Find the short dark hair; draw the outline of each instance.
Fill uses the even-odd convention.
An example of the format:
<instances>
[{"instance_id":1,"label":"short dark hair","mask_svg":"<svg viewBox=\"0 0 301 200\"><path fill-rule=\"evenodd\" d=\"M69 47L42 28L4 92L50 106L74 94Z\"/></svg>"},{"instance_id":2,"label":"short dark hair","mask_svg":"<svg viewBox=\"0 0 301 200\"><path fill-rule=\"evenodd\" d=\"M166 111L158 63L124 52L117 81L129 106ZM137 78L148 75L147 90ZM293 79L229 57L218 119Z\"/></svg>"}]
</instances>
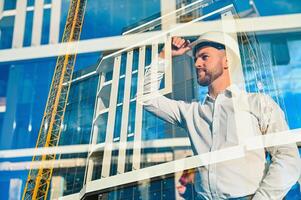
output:
<instances>
[{"instance_id":1,"label":"short dark hair","mask_svg":"<svg viewBox=\"0 0 301 200\"><path fill-rule=\"evenodd\" d=\"M193 54L195 57L196 52L203 47L208 46L213 47L219 50L225 50L225 45L219 43L213 42L207 41L209 42L202 42L196 45L193 50Z\"/></svg>"}]
</instances>

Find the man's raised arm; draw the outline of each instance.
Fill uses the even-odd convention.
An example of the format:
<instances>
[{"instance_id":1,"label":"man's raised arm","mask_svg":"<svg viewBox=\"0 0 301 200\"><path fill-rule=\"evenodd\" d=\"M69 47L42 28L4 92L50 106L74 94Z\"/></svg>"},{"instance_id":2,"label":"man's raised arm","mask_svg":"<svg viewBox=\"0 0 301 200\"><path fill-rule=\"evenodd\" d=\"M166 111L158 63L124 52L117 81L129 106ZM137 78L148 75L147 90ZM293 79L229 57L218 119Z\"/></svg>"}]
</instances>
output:
<instances>
[{"instance_id":1,"label":"man's raised arm","mask_svg":"<svg viewBox=\"0 0 301 200\"><path fill-rule=\"evenodd\" d=\"M182 124L182 116L185 111L187 107L186 103L182 101L177 101L169 99L164 96L159 94L158 91L165 72L165 66L164 61L165 57L164 52L164 48L159 55L158 63L152 62L148 69L145 73L144 80L144 86L143 95L149 95L154 94L152 97L142 101L145 109L150 112L162 119L170 123L175 124L181 126ZM172 40L173 49L172 50L172 56L179 56L185 53L190 50L189 44L186 40L175 36ZM154 72L152 72L152 67L156 66L157 70Z\"/></svg>"}]
</instances>

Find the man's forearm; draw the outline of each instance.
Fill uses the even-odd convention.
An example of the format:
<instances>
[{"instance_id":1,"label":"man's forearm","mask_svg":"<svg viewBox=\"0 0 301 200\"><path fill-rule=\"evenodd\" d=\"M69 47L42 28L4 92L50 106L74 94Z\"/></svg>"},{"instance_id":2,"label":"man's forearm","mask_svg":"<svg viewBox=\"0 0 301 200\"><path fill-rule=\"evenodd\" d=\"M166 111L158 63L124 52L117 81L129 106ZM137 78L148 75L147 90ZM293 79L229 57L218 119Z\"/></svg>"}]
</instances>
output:
<instances>
[{"instance_id":1,"label":"man's forearm","mask_svg":"<svg viewBox=\"0 0 301 200\"><path fill-rule=\"evenodd\" d=\"M299 155L298 150L295 144L287 145L277 147L273 147L269 148L273 153L272 163L270 165L266 175L262 181L259 188L257 190L253 199L255 200L270 199L281 200L287 193L290 189L297 181L300 176L300 159Z\"/></svg>"},{"instance_id":2,"label":"man's forearm","mask_svg":"<svg viewBox=\"0 0 301 200\"><path fill-rule=\"evenodd\" d=\"M158 90L160 86L160 84L164 76L165 70L164 61L160 56L159 59L158 63L152 63L148 69L145 73L144 80L144 88L143 93L144 95L149 94ZM155 64L157 68L156 71L152 71L152 66L153 68Z\"/></svg>"}]
</instances>

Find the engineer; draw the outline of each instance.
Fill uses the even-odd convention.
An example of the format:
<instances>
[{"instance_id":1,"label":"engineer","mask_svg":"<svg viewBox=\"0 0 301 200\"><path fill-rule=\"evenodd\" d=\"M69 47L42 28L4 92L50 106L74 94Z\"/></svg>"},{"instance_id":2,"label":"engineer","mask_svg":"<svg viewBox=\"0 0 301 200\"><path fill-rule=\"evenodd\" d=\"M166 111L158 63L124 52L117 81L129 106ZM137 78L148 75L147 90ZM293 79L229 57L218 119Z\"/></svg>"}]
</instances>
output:
<instances>
[{"instance_id":1,"label":"engineer","mask_svg":"<svg viewBox=\"0 0 301 200\"><path fill-rule=\"evenodd\" d=\"M191 43L179 37L174 37L171 42L176 48L172 50L172 56L181 56L192 49L195 62L194 62L198 85L208 87L208 92L203 102L188 102L172 100L162 95L143 102L145 109L162 119L168 122L181 127L187 131L192 147L193 153L197 155L219 150L237 145L242 141L246 142L250 138L257 136L285 131L288 127L282 110L268 95L257 93L248 93L242 90L236 85L231 83L231 74L236 64L227 58L236 57L230 41L236 41L230 36L221 32L207 32L199 37L195 42ZM300 176L300 157L296 144L287 144L246 151L244 157L199 167L195 176L194 188L195 192L195 199L208 199L212 200L225 199L232 199L275 200L282 199L296 182ZM152 63L150 69L145 73L144 88L144 94L156 93L160 82L164 76L164 49L159 55L159 63ZM244 130L238 129L237 124L248 123ZM158 69L158 73L154 76L151 70L155 65ZM271 156L271 161L267 164L266 153Z\"/></svg>"}]
</instances>

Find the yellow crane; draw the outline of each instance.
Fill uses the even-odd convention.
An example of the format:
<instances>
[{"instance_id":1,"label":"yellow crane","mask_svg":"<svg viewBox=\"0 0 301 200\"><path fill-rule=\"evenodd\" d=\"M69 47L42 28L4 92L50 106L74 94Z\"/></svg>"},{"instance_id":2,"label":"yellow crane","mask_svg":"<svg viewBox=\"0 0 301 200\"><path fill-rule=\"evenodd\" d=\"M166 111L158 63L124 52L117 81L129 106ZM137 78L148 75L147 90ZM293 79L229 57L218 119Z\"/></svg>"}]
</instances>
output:
<instances>
[{"instance_id":1,"label":"yellow crane","mask_svg":"<svg viewBox=\"0 0 301 200\"><path fill-rule=\"evenodd\" d=\"M70 86L75 62L76 58L76 54L67 54L58 57L46 105L36 145L36 148L45 147L54 147L58 145L62 124L67 103ZM31 168L28 175L22 198L23 200L32 199L42 199L46 200L49 188L53 170L53 167L49 166L45 167L41 165L41 167L37 169ZM87 0L71 0L67 18L62 39L62 42L73 42L79 40L82 27ZM47 154L49 155L33 156L32 161L53 161L57 158L55 154Z\"/></svg>"}]
</instances>

